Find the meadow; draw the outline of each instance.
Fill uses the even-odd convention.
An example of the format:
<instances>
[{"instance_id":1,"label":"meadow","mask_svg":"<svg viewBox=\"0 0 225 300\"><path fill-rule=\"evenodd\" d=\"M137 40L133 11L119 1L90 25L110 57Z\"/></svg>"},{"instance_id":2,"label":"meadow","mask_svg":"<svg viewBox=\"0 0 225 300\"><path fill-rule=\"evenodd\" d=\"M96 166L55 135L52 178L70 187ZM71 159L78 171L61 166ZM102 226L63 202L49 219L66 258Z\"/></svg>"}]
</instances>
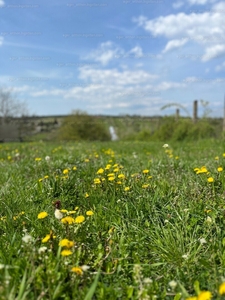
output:
<instances>
[{"instance_id":1,"label":"meadow","mask_svg":"<svg viewBox=\"0 0 225 300\"><path fill-rule=\"evenodd\" d=\"M119 299L181 299L198 300L225 299L225 144L223 140L207 140L195 142L149 142L89 142L48 143L42 142L0 144L0 233L0 300L37 300L58 299L62 300Z\"/></svg>"}]
</instances>

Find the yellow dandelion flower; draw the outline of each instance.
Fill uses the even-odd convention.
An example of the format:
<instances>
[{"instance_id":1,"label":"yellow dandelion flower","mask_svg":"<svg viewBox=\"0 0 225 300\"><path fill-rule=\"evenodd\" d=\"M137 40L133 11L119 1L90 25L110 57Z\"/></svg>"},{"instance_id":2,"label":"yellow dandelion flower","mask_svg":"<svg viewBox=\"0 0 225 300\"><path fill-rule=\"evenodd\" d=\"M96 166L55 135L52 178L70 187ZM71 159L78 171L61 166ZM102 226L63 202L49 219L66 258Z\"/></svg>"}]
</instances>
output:
<instances>
[{"instance_id":1,"label":"yellow dandelion flower","mask_svg":"<svg viewBox=\"0 0 225 300\"><path fill-rule=\"evenodd\" d=\"M101 182L99 178L95 178L94 180L94 184L100 184Z\"/></svg>"},{"instance_id":2,"label":"yellow dandelion flower","mask_svg":"<svg viewBox=\"0 0 225 300\"><path fill-rule=\"evenodd\" d=\"M86 192L84 197L87 198L89 197L89 194Z\"/></svg>"},{"instance_id":3,"label":"yellow dandelion flower","mask_svg":"<svg viewBox=\"0 0 225 300\"><path fill-rule=\"evenodd\" d=\"M79 217L78 215L75 219L75 223L79 223L77 224L84 222L85 221L85 217L81 215Z\"/></svg>"},{"instance_id":4,"label":"yellow dandelion flower","mask_svg":"<svg viewBox=\"0 0 225 300\"><path fill-rule=\"evenodd\" d=\"M223 153L223 157L225 157L225 153Z\"/></svg>"},{"instance_id":5,"label":"yellow dandelion flower","mask_svg":"<svg viewBox=\"0 0 225 300\"><path fill-rule=\"evenodd\" d=\"M118 177L120 179L124 179L125 177L125 175L123 174L119 174Z\"/></svg>"},{"instance_id":6,"label":"yellow dandelion flower","mask_svg":"<svg viewBox=\"0 0 225 300\"><path fill-rule=\"evenodd\" d=\"M65 209L63 209L59 210L63 213L67 213L69 211Z\"/></svg>"},{"instance_id":7,"label":"yellow dandelion flower","mask_svg":"<svg viewBox=\"0 0 225 300\"><path fill-rule=\"evenodd\" d=\"M40 212L38 215L38 219L43 219L47 217L48 215L48 213L46 212Z\"/></svg>"},{"instance_id":8,"label":"yellow dandelion flower","mask_svg":"<svg viewBox=\"0 0 225 300\"><path fill-rule=\"evenodd\" d=\"M219 160L219 156L217 156L216 155L215 160Z\"/></svg>"},{"instance_id":9,"label":"yellow dandelion flower","mask_svg":"<svg viewBox=\"0 0 225 300\"><path fill-rule=\"evenodd\" d=\"M35 161L41 161L43 159L39 157L37 157L36 156Z\"/></svg>"},{"instance_id":10,"label":"yellow dandelion flower","mask_svg":"<svg viewBox=\"0 0 225 300\"><path fill-rule=\"evenodd\" d=\"M103 174L104 173L104 169L102 168L101 168L95 173L98 174Z\"/></svg>"},{"instance_id":11,"label":"yellow dandelion flower","mask_svg":"<svg viewBox=\"0 0 225 300\"><path fill-rule=\"evenodd\" d=\"M74 267L70 270L73 272L77 274L78 275L82 275L83 274L83 270L79 267Z\"/></svg>"},{"instance_id":12,"label":"yellow dandelion flower","mask_svg":"<svg viewBox=\"0 0 225 300\"><path fill-rule=\"evenodd\" d=\"M109 177L112 177L116 175L114 173L110 173L106 175Z\"/></svg>"},{"instance_id":13,"label":"yellow dandelion flower","mask_svg":"<svg viewBox=\"0 0 225 300\"><path fill-rule=\"evenodd\" d=\"M123 183L120 181L115 182L120 185Z\"/></svg>"},{"instance_id":14,"label":"yellow dandelion flower","mask_svg":"<svg viewBox=\"0 0 225 300\"><path fill-rule=\"evenodd\" d=\"M225 295L225 282L223 282L219 287L219 294L221 295Z\"/></svg>"},{"instance_id":15,"label":"yellow dandelion flower","mask_svg":"<svg viewBox=\"0 0 225 300\"><path fill-rule=\"evenodd\" d=\"M129 191L130 189L130 187L126 187L125 186L124 191Z\"/></svg>"},{"instance_id":16,"label":"yellow dandelion flower","mask_svg":"<svg viewBox=\"0 0 225 300\"><path fill-rule=\"evenodd\" d=\"M50 233L49 235L48 233L45 237L45 238L42 239L42 243L45 243L49 241L51 237Z\"/></svg>"},{"instance_id":17,"label":"yellow dandelion flower","mask_svg":"<svg viewBox=\"0 0 225 300\"><path fill-rule=\"evenodd\" d=\"M105 170L109 170L111 168L111 164L107 164L105 168Z\"/></svg>"},{"instance_id":18,"label":"yellow dandelion flower","mask_svg":"<svg viewBox=\"0 0 225 300\"><path fill-rule=\"evenodd\" d=\"M88 162L89 162L89 159L86 159L83 161Z\"/></svg>"},{"instance_id":19,"label":"yellow dandelion flower","mask_svg":"<svg viewBox=\"0 0 225 300\"><path fill-rule=\"evenodd\" d=\"M74 210L70 211L68 211L68 213L69 215L74 214L77 212Z\"/></svg>"},{"instance_id":20,"label":"yellow dandelion flower","mask_svg":"<svg viewBox=\"0 0 225 300\"><path fill-rule=\"evenodd\" d=\"M222 172L223 170L223 168L222 167L218 167L217 170L218 172Z\"/></svg>"},{"instance_id":21,"label":"yellow dandelion flower","mask_svg":"<svg viewBox=\"0 0 225 300\"><path fill-rule=\"evenodd\" d=\"M77 171L77 167L75 165L72 169L75 171L76 169Z\"/></svg>"},{"instance_id":22,"label":"yellow dandelion flower","mask_svg":"<svg viewBox=\"0 0 225 300\"><path fill-rule=\"evenodd\" d=\"M73 254L73 252L71 250L65 249L66 250L62 250L61 253L62 256L68 256Z\"/></svg>"},{"instance_id":23,"label":"yellow dandelion flower","mask_svg":"<svg viewBox=\"0 0 225 300\"><path fill-rule=\"evenodd\" d=\"M115 180L115 177L113 176L111 176L107 178L109 179L107 180L111 181Z\"/></svg>"},{"instance_id":24,"label":"yellow dandelion flower","mask_svg":"<svg viewBox=\"0 0 225 300\"><path fill-rule=\"evenodd\" d=\"M210 177L206 180L210 183L214 182L214 181L213 177Z\"/></svg>"},{"instance_id":25,"label":"yellow dandelion flower","mask_svg":"<svg viewBox=\"0 0 225 300\"><path fill-rule=\"evenodd\" d=\"M75 222L74 218L70 217L72 216L67 216L63 218L62 217L61 222L64 224L73 224Z\"/></svg>"},{"instance_id":26,"label":"yellow dandelion flower","mask_svg":"<svg viewBox=\"0 0 225 300\"><path fill-rule=\"evenodd\" d=\"M42 182L43 180L43 178L38 179L39 182Z\"/></svg>"},{"instance_id":27,"label":"yellow dandelion flower","mask_svg":"<svg viewBox=\"0 0 225 300\"><path fill-rule=\"evenodd\" d=\"M212 293L209 291L201 291L197 298L197 300L211 300L212 296Z\"/></svg>"},{"instance_id":28,"label":"yellow dandelion flower","mask_svg":"<svg viewBox=\"0 0 225 300\"><path fill-rule=\"evenodd\" d=\"M76 211L80 208L77 206L73 209Z\"/></svg>"},{"instance_id":29,"label":"yellow dandelion flower","mask_svg":"<svg viewBox=\"0 0 225 300\"><path fill-rule=\"evenodd\" d=\"M64 247L70 248L74 246L74 242L67 239L63 239L59 242L59 246Z\"/></svg>"},{"instance_id":30,"label":"yellow dandelion flower","mask_svg":"<svg viewBox=\"0 0 225 300\"><path fill-rule=\"evenodd\" d=\"M86 212L86 215L91 216L95 213L94 212L90 210Z\"/></svg>"},{"instance_id":31,"label":"yellow dandelion flower","mask_svg":"<svg viewBox=\"0 0 225 300\"><path fill-rule=\"evenodd\" d=\"M64 169L63 172L64 175L67 175L69 173L69 169Z\"/></svg>"},{"instance_id":32,"label":"yellow dandelion flower","mask_svg":"<svg viewBox=\"0 0 225 300\"><path fill-rule=\"evenodd\" d=\"M146 169L141 172L144 174L150 173L149 172L149 170Z\"/></svg>"},{"instance_id":33,"label":"yellow dandelion flower","mask_svg":"<svg viewBox=\"0 0 225 300\"><path fill-rule=\"evenodd\" d=\"M149 186L149 184L144 184L143 183L142 188L148 188Z\"/></svg>"},{"instance_id":34,"label":"yellow dandelion flower","mask_svg":"<svg viewBox=\"0 0 225 300\"><path fill-rule=\"evenodd\" d=\"M151 175L146 178L151 179L152 179L152 176Z\"/></svg>"},{"instance_id":35,"label":"yellow dandelion flower","mask_svg":"<svg viewBox=\"0 0 225 300\"><path fill-rule=\"evenodd\" d=\"M119 170L119 168L116 168L112 171L114 172L118 172Z\"/></svg>"}]
</instances>

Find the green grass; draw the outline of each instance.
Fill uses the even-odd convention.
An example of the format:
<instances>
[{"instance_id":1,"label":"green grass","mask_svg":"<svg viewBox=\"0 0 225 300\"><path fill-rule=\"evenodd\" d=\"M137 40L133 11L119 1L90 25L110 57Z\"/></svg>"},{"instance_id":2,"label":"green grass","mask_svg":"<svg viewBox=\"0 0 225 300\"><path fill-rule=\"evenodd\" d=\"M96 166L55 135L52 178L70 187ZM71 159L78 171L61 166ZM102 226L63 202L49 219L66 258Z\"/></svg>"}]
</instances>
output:
<instances>
[{"instance_id":1,"label":"green grass","mask_svg":"<svg viewBox=\"0 0 225 300\"><path fill-rule=\"evenodd\" d=\"M203 140L196 143L174 143L165 148L158 142L65 143L59 144L41 142L2 144L0 148L0 234L0 300L45 299L113 299L186 299L193 294L198 300L210 298L199 291L210 291L213 299L222 299L218 292L218 288L225 280L225 156L225 145L223 141L215 140ZM74 223L66 224L55 217L53 202L60 200L63 217L71 216ZM67 248L58 245L64 238L72 242ZM198 174L193 169L206 166L207 172ZM76 224L77 216L85 216L84 222ZM40 212L45 212L49 215L42 219L37 218ZM101 174L96 174L101 167L105 171ZM63 250L68 250L68 256L63 256ZM92 211L94 215L86 215L87 211ZM207 182L209 177L214 178L213 182ZM218 167L222 167L224 171L218 172Z\"/></svg>"}]
</instances>

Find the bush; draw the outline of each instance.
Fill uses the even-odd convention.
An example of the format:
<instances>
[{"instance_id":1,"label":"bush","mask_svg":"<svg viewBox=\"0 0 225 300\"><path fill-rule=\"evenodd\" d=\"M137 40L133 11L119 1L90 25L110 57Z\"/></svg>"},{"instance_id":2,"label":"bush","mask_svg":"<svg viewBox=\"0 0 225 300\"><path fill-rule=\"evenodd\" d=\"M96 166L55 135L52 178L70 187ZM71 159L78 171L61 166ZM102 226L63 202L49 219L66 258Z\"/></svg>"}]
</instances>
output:
<instances>
[{"instance_id":1,"label":"bush","mask_svg":"<svg viewBox=\"0 0 225 300\"><path fill-rule=\"evenodd\" d=\"M112 140L108 129L101 119L97 117L88 115L84 112L75 112L64 119L64 120L59 130L59 134L58 136L60 140L89 141L107 141Z\"/></svg>"}]
</instances>

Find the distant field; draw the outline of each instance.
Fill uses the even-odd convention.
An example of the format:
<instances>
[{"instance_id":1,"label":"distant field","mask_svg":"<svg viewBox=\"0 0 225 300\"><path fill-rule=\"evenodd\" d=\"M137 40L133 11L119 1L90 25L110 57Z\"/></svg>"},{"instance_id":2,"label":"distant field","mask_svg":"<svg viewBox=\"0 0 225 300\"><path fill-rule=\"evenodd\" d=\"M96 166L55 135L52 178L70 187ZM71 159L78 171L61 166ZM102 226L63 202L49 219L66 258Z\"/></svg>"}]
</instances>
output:
<instances>
[{"instance_id":1,"label":"distant field","mask_svg":"<svg viewBox=\"0 0 225 300\"><path fill-rule=\"evenodd\" d=\"M20 143L2 144L0 150L0 185L0 300L45 299L176 299L221 299L224 292L225 272L225 145L223 141L206 140L196 143L175 143L167 145L163 143L125 142L95 143Z\"/></svg>"}]
</instances>

